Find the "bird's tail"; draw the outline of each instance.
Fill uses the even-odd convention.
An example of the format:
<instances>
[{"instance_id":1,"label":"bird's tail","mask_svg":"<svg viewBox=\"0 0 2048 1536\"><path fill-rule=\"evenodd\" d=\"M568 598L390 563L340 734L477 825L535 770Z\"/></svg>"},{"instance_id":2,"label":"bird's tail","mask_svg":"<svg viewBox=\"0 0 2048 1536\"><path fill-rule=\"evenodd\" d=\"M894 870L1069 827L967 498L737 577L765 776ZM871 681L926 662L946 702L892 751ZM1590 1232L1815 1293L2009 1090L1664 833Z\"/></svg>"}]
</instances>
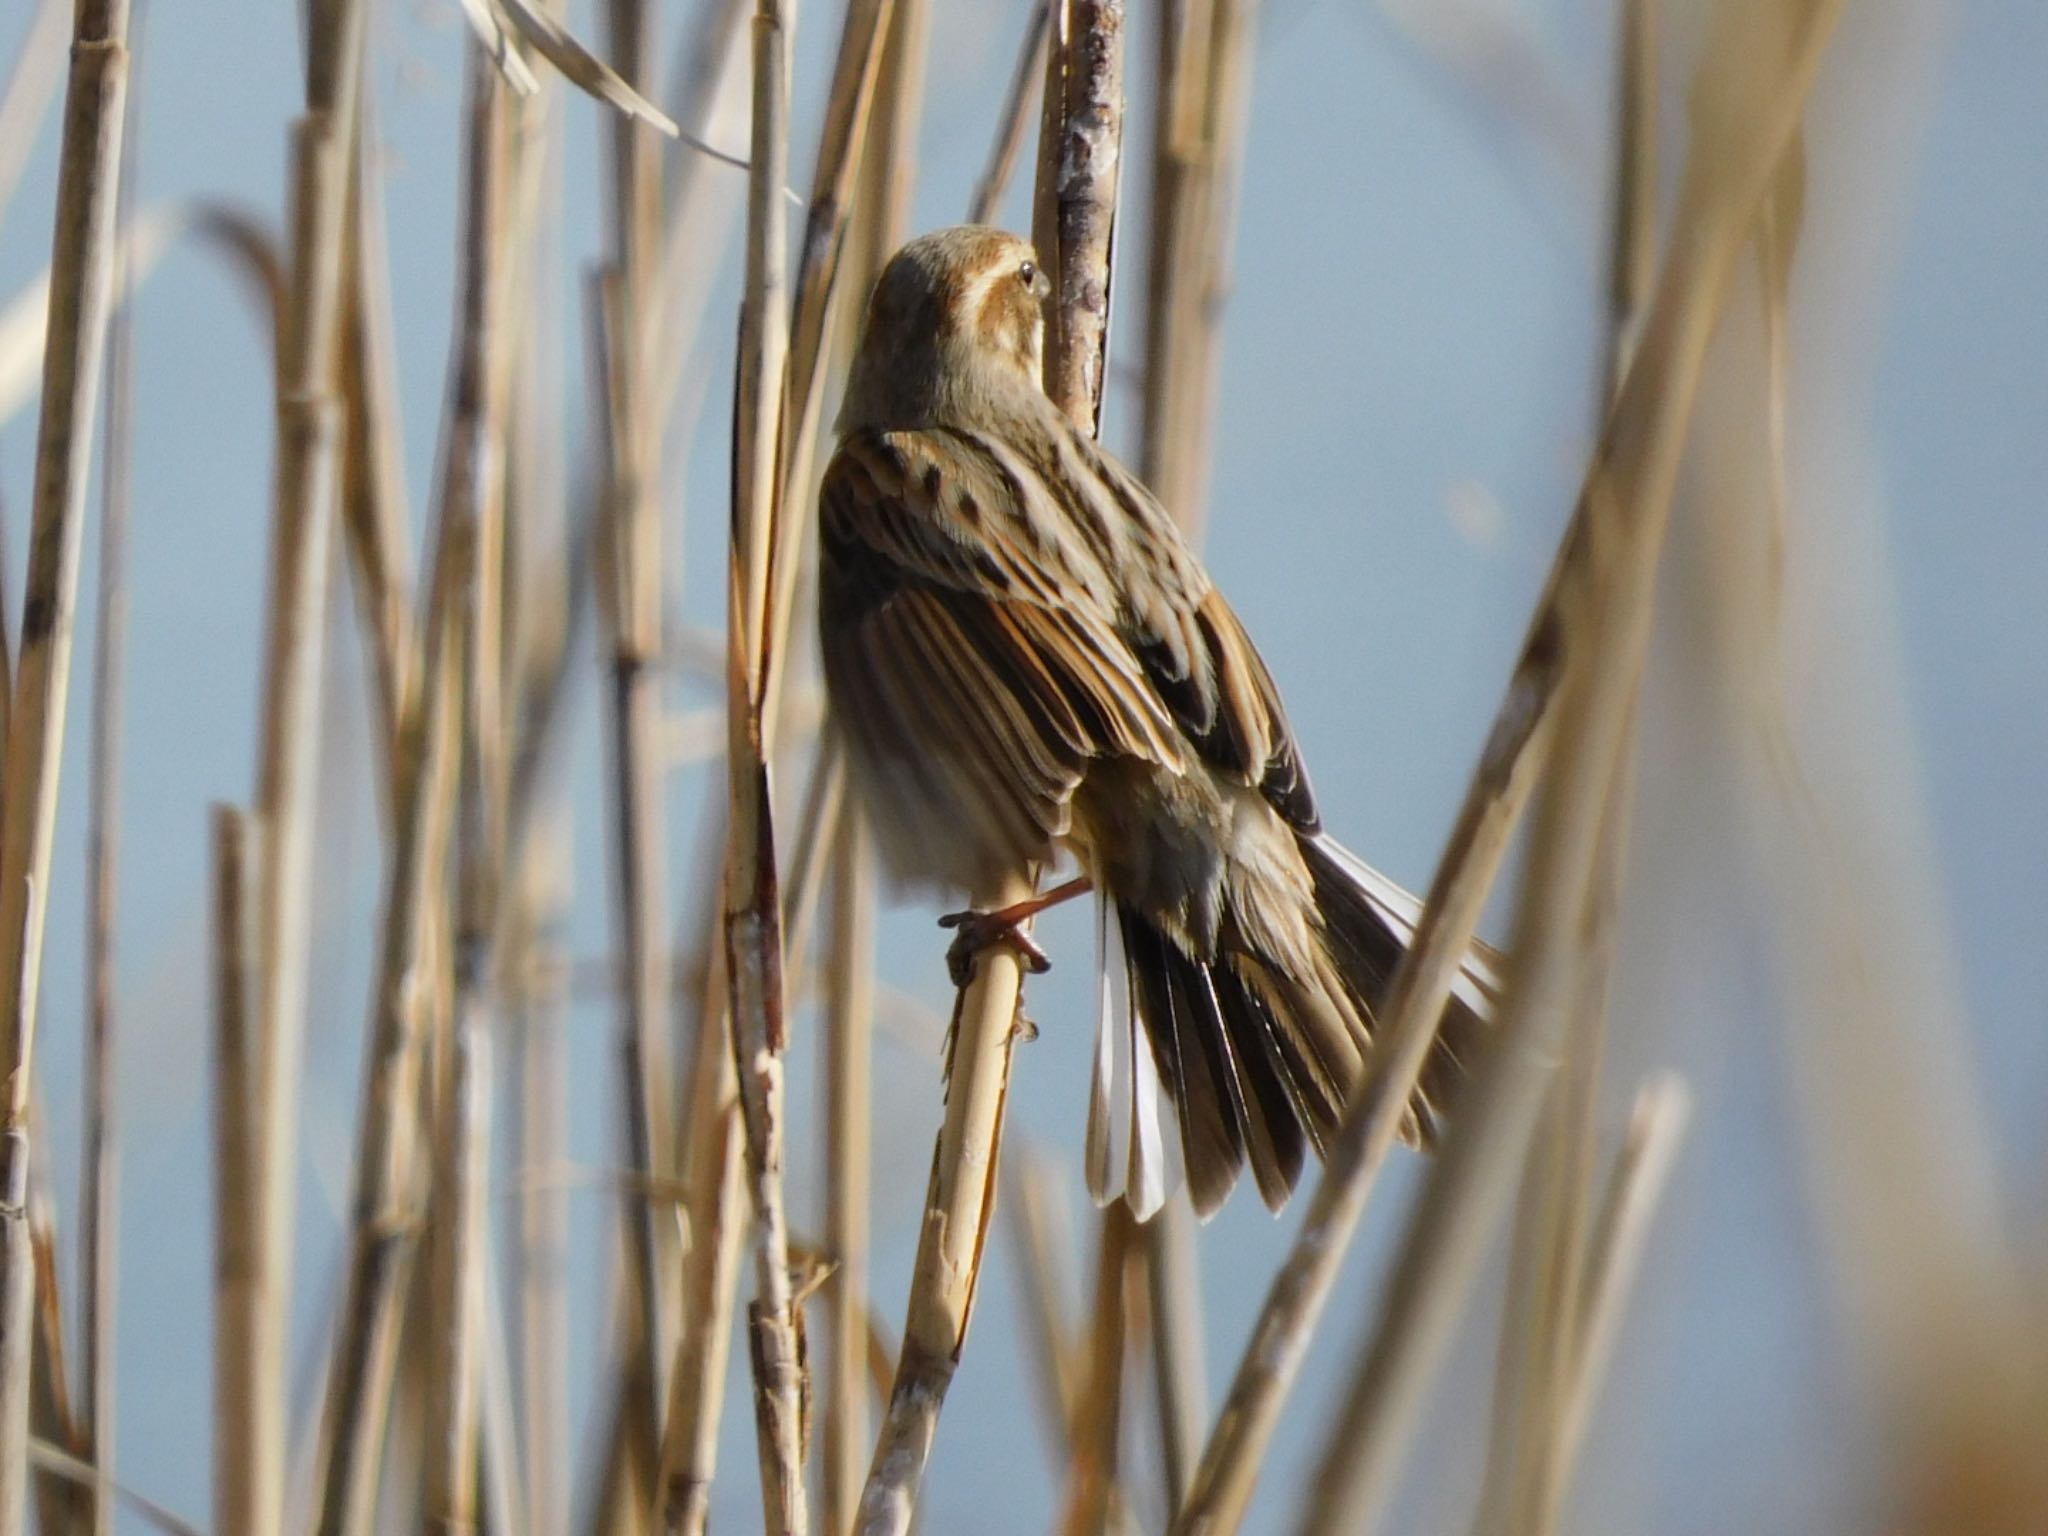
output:
<instances>
[{"instance_id":1,"label":"bird's tail","mask_svg":"<svg viewBox=\"0 0 2048 1536\"><path fill-rule=\"evenodd\" d=\"M1221 1205L1248 1160L1264 1203L1276 1210L1286 1203L1312 1148L1319 1156L1335 1135L1375 1035L1377 1010L1421 909L1415 897L1319 834L1298 840L1317 910L1304 943L1289 943L1250 913L1226 912L1212 953L1204 957L1136 909L1105 900L1098 905L1100 1008L1087 1144L1090 1191L1103 1203L1122 1194L1140 1220L1154 1212L1185 1169L1194 1206L1205 1217ZM1403 1132L1424 1146L1432 1140L1473 1057L1497 983L1488 950L1476 945L1452 994Z\"/></svg>"}]
</instances>

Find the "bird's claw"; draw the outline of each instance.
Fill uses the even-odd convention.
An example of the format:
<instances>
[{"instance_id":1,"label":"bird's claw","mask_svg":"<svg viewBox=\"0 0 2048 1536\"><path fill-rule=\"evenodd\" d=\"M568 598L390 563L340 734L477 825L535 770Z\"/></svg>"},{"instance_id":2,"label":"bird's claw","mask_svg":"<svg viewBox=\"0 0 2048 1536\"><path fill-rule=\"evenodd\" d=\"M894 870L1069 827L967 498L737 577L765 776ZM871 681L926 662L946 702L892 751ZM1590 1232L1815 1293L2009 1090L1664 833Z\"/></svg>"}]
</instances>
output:
<instances>
[{"instance_id":1,"label":"bird's claw","mask_svg":"<svg viewBox=\"0 0 2048 1536\"><path fill-rule=\"evenodd\" d=\"M1020 919L1001 911L992 912L969 909L944 915L939 920L940 926L958 930L947 954L948 972L956 988L964 988L972 979L977 959L984 950L1005 945L1015 951L1024 967L1030 974L1042 974L1050 969L1051 960L1022 928Z\"/></svg>"}]
</instances>

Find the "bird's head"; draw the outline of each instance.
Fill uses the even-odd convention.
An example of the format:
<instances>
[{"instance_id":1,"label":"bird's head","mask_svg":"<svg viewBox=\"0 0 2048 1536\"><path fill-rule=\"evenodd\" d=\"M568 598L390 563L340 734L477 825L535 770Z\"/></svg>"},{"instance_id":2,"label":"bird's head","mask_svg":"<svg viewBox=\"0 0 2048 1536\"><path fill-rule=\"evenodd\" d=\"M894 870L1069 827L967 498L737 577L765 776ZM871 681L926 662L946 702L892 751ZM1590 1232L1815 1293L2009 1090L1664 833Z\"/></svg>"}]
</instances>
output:
<instances>
[{"instance_id":1,"label":"bird's head","mask_svg":"<svg viewBox=\"0 0 2048 1536\"><path fill-rule=\"evenodd\" d=\"M922 236L903 246L884 267L870 299L840 421L842 431L861 427L910 428L950 422L971 423L1014 405L1020 385L1029 397L1043 400L1040 382L1045 300L1052 288L1029 243L1007 232L980 226L957 226Z\"/></svg>"}]
</instances>

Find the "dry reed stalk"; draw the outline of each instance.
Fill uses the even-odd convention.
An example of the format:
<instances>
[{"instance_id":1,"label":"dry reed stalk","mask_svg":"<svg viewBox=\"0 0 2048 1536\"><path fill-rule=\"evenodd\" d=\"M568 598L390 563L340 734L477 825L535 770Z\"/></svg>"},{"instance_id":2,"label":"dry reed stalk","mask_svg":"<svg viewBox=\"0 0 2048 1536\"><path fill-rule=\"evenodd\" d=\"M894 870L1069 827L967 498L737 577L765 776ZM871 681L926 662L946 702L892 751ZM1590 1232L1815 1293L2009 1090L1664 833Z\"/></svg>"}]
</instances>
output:
<instances>
[{"instance_id":1,"label":"dry reed stalk","mask_svg":"<svg viewBox=\"0 0 2048 1536\"><path fill-rule=\"evenodd\" d=\"M707 1528L742 1242L746 1231L743 1176L744 1132L739 1118L737 1076L729 1044L723 948L713 945L707 955L687 1118L688 1134L683 1176L691 1226L683 1292L683 1316L660 1461L657 1529L680 1536L702 1536Z\"/></svg>"},{"instance_id":2,"label":"dry reed stalk","mask_svg":"<svg viewBox=\"0 0 2048 1536\"><path fill-rule=\"evenodd\" d=\"M397 832L387 869L378 969L357 1144L346 1277L323 1416L315 1482L315 1529L325 1536L360 1536L374 1527L382 1433L419 1229L419 1115L422 1060L430 1019L437 1011L435 961L445 961L446 947L433 941L453 821L458 696L455 589L468 566L471 530L444 511L423 637L425 670L417 707L400 737Z\"/></svg>"},{"instance_id":3,"label":"dry reed stalk","mask_svg":"<svg viewBox=\"0 0 2048 1536\"><path fill-rule=\"evenodd\" d=\"M1568 563L1560 589L1560 640L1566 653L1558 705L1557 754L1535 822L1501 1037L1417 1209L1381 1315L1323 1459L1315 1502L1302 1528L1312 1534L1365 1528L1383 1498L1432 1361L1447 1335L1480 1257L1488 1227L1540 1104L1571 1007L1583 989L1582 939L1613 796L1628 756L1635 693L1647 650L1657 559L1704 353L1766 188L1796 126L1839 4L1809 0L1779 9L1727 6L1694 88L1692 144L1671 251L1637 349L1587 480L1582 558Z\"/></svg>"},{"instance_id":4,"label":"dry reed stalk","mask_svg":"<svg viewBox=\"0 0 2048 1536\"><path fill-rule=\"evenodd\" d=\"M1296 1244L1275 1280L1208 1444L1176 1533L1235 1530L1250 1496L1256 1473L1376 1173L1394 1137L1459 961L1468 946L1495 872L1549 745L1561 658L1558 606L1565 579L1590 559L1591 494L1583 497L1566 535L1478 769L1453 828L1413 942L1392 980L1381 1026L1383 1043L1327 1161ZM1631 364L1631 378L1642 376L1632 417L1610 419L1607 441L1638 452L1645 411L1669 412L1639 355ZM1688 346L1713 313L1700 281L1702 253L1689 251L1683 271L1666 274L1665 288L1691 296L1684 318ZM1710 171L1695 157L1686 195L1695 212ZM1684 370L1660 356L1655 375L1683 382ZM1460 1123L1473 1124L1483 1113L1476 1094ZM1661 325L1677 328L1668 313Z\"/></svg>"},{"instance_id":5,"label":"dry reed stalk","mask_svg":"<svg viewBox=\"0 0 2048 1536\"><path fill-rule=\"evenodd\" d=\"M34 1249L26 1217L30 1178L30 1100L42 937L47 908L94 413L114 285L116 215L128 70L128 0L83 0L74 13L73 47L65 103L36 454L33 526L19 660L0 786L0 1017L0 1058L9 1084L5 1123L0 1126L0 1536L16 1536L26 1523Z\"/></svg>"},{"instance_id":6,"label":"dry reed stalk","mask_svg":"<svg viewBox=\"0 0 2048 1536\"><path fill-rule=\"evenodd\" d=\"M484 1002L472 986L460 1007L440 1110L433 1201L435 1271L430 1414L426 1429L427 1530L451 1536L480 1529L478 1504L482 1363L485 1295L485 1250L489 1240L486 1193L489 1171L490 1055Z\"/></svg>"},{"instance_id":7,"label":"dry reed stalk","mask_svg":"<svg viewBox=\"0 0 2048 1536\"><path fill-rule=\"evenodd\" d=\"M116 1109L115 926L122 710L125 696L128 530L132 501L133 359L133 276L123 264L107 342L108 405L104 432L102 502L92 695L86 862L88 874L84 1138L80 1171L79 1306L83 1358L79 1412L87 1458L102 1474L89 1488L87 1530L94 1536L112 1536L114 1505L110 1479L115 1459L115 1406L119 1231L119 1146ZM133 221L137 137L124 125L122 170L116 217L122 246ZM123 110L130 126L136 118L138 94L131 91Z\"/></svg>"},{"instance_id":8,"label":"dry reed stalk","mask_svg":"<svg viewBox=\"0 0 2048 1536\"><path fill-rule=\"evenodd\" d=\"M341 495L342 526L376 690L374 710L387 762L381 800L394 823L397 739L420 682L413 609L414 598L405 463L396 378L395 337L374 116L367 101L357 117L349 207L345 312L340 367L347 413Z\"/></svg>"},{"instance_id":9,"label":"dry reed stalk","mask_svg":"<svg viewBox=\"0 0 2048 1536\"><path fill-rule=\"evenodd\" d=\"M0 92L0 220L10 205L20 177L35 146L41 124L58 81L64 78L62 63L66 38L65 21L69 9L64 0L39 0L23 37L4 90Z\"/></svg>"},{"instance_id":10,"label":"dry reed stalk","mask_svg":"<svg viewBox=\"0 0 2048 1536\"><path fill-rule=\"evenodd\" d=\"M86 1427L78 1412L71 1390L71 1356L64 1324L56 1208L46 1162L32 1166L28 1200L28 1220L36 1266L30 1419L31 1438L59 1444L82 1456L86 1450ZM67 1531L75 1528L85 1516L88 1506L87 1491L75 1482L45 1472L36 1478L34 1489L38 1530ZM32 1124L44 1123L39 1100L32 1112Z\"/></svg>"},{"instance_id":11,"label":"dry reed stalk","mask_svg":"<svg viewBox=\"0 0 2048 1536\"><path fill-rule=\"evenodd\" d=\"M801 558L814 518L784 515L785 504L808 505L812 492L814 454L833 319L841 292L842 255L876 100L875 87L898 4L923 12L922 0L848 0L829 93L800 255L787 338L787 377L781 426L774 540L767 554L768 600L785 629L794 610L798 583L807 563ZM772 755L782 712L785 665L791 648L785 644L767 649L761 695L769 726L764 752ZM884 139L905 113L913 123L922 89L899 68L896 83L900 88L885 117ZM883 154L892 165L906 148L900 131ZM921 78L922 47L908 50L910 73Z\"/></svg>"},{"instance_id":12,"label":"dry reed stalk","mask_svg":"<svg viewBox=\"0 0 2048 1536\"><path fill-rule=\"evenodd\" d=\"M216 1314L213 1419L215 1497L220 1501L239 1478L234 1466L256 1428L247 1420L255 1399L241 1387L258 1368L245 1357L260 1346L252 1298L261 1281L253 1207L256 1130L255 1010L257 929L254 902L260 879L259 826L252 815L239 807L216 805L213 815L213 944L215 1007L214 1073Z\"/></svg>"},{"instance_id":13,"label":"dry reed stalk","mask_svg":"<svg viewBox=\"0 0 2048 1536\"><path fill-rule=\"evenodd\" d=\"M875 908L876 896L873 862L861 817L850 815L839 820L834 857L834 909L827 974L824 1078L828 1095L825 1145L826 1251L833 1268L828 1287L830 1351L824 1376L822 1530L837 1536L851 1530L862 1484L869 1439L867 1360Z\"/></svg>"},{"instance_id":14,"label":"dry reed stalk","mask_svg":"<svg viewBox=\"0 0 2048 1536\"><path fill-rule=\"evenodd\" d=\"M948 1387L964 1346L995 1202L1001 1130L1012 1056L1021 1021L1022 967L1007 947L979 956L973 976L955 1000L943 1119L935 1151L897 1371L861 1501L859 1529L865 1536L900 1536L908 1530ZM1046 264L1056 275L1053 330L1073 339L1067 355L1082 360L1047 378L1051 398L1076 422L1091 429L1099 416L1100 398L1065 391L1076 384L1102 385L1101 369L1084 366L1107 324L1110 272L1082 264L1083 250L1106 262L1113 203L1089 177L1061 175L1053 146L1086 145L1084 163L1092 176L1114 177L1120 152L1096 133L1121 127L1121 107L1109 111L1107 78L1121 58L1112 40L1067 30L1050 54L1065 81L1069 64L1081 73L1073 89L1048 82L1046 139L1040 145L1037 205L1050 213L1043 228L1086 232L1073 246L1073 260ZM992 911L1028 899L1036 888L1036 870L1021 870L972 895L975 905ZM1106 31L1122 29L1120 6L1086 4L1079 19ZM1088 115L1070 124L1067 112Z\"/></svg>"},{"instance_id":15,"label":"dry reed stalk","mask_svg":"<svg viewBox=\"0 0 2048 1536\"><path fill-rule=\"evenodd\" d=\"M653 130L620 115L612 120L607 192L610 206L607 269L602 280L607 466L601 591L610 651L609 719L612 900L619 981L618 1018L627 1164L649 1175L667 1172L673 1163L667 940L668 858L660 660L664 570L659 464L663 424L648 393L654 373L648 347L656 308L655 273L662 225L660 165ZM649 1387L641 1435L654 1435L662 1400L662 1376L674 1347L673 1276L677 1257L673 1236L643 1201L629 1199L621 1206L633 1262L629 1285L641 1318ZM650 88L655 12L644 0L609 0L605 12L611 51L620 77L636 91Z\"/></svg>"},{"instance_id":16,"label":"dry reed stalk","mask_svg":"<svg viewBox=\"0 0 2048 1536\"><path fill-rule=\"evenodd\" d=\"M429 1308L433 1323L425 1481L430 1526L452 1532L475 1528L479 1463L480 1371L490 1086L487 1023L495 988L499 890L505 842L502 582L505 564L504 442L510 360L519 332L511 308L513 269L522 234L512 124L499 74L478 46L468 50L461 310L452 383L442 526L457 528L466 556L456 595L461 684L460 763L453 932L454 1000L446 1018L434 1143Z\"/></svg>"},{"instance_id":17,"label":"dry reed stalk","mask_svg":"<svg viewBox=\"0 0 2048 1536\"><path fill-rule=\"evenodd\" d=\"M1519 1199L1505 1297L1490 1453L1474 1531L1546 1536L1556 1528L1575 1450L1562 1435L1567 1398L1581 1378L1583 1291L1598 1144L1597 1099L1613 967L1618 895L1627 859L1624 808L1634 801L1633 757L1610 784L1582 941L1585 957L1563 1042L1564 1060L1547 1098ZM1600 411L1604 416L1627 371L1655 268L1656 158L1656 82L1653 0L1633 0L1623 8L1617 49L1616 140L1609 257L1609 328Z\"/></svg>"},{"instance_id":18,"label":"dry reed stalk","mask_svg":"<svg viewBox=\"0 0 2048 1536\"><path fill-rule=\"evenodd\" d=\"M784 7L776 0L758 0L753 23L754 69L745 292L740 324L728 589L729 841L724 867L724 949L732 1041L746 1141L748 1184L755 1226L755 1287L748 1328L765 1527L772 1534L799 1536L809 1527L802 1465L804 1373L800 1317L795 1312L783 1191L785 1013L782 930L770 781L767 689L782 645L774 577L783 485L782 443L787 423L789 344L786 211L782 196L789 154L789 41Z\"/></svg>"},{"instance_id":19,"label":"dry reed stalk","mask_svg":"<svg viewBox=\"0 0 2048 1536\"><path fill-rule=\"evenodd\" d=\"M565 981L561 930L569 904L569 808L565 798L559 814L548 818L515 872L514 925L506 946L507 969L513 976L513 1038L518 1042L520 1091L516 1167L551 1167L566 1155L568 1068ZM568 1201L561 1193L534 1188L519 1199L515 1277L520 1329L520 1460L525 1476L524 1503L534 1532L568 1531L570 1487L559 1462L569 1439Z\"/></svg>"},{"instance_id":20,"label":"dry reed stalk","mask_svg":"<svg viewBox=\"0 0 2048 1536\"><path fill-rule=\"evenodd\" d=\"M1690 1092L1675 1074L1651 1079L1637 1094L1624 1142L1614 1158L1587 1240L1580 1311L1576 1324L1576 1352L1559 1406L1554 1431L1560 1464L1568 1469L1576 1459L1646 1242L1649 1223L1659 1205L1690 1116ZM1552 1497L1561 1501L1564 1490L1561 1486Z\"/></svg>"},{"instance_id":21,"label":"dry reed stalk","mask_svg":"<svg viewBox=\"0 0 2048 1536\"><path fill-rule=\"evenodd\" d=\"M34 1470L77 1487L89 1485L99 1479L100 1473L91 1463L44 1439L32 1438L29 1445L30 1460ZM200 1528L182 1519L164 1506L129 1488L116 1484L112 1490L116 1497L125 1502L145 1521L172 1536L203 1536Z\"/></svg>"},{"instance_id":22,"label":"dry reed stalk","mask_svg":"<svg viewBox=\"0 0 2048 1536\"><path fill-rule=\"evenodd\" d=\"M1016 1257L1030 1347L1026 1352L1034 1364L1041 1419L1049 1452L1056 1463L1070 1458L1084 1386L1080 1354L1067 1313L1072 1235L1064 1219L1065 1175L1026 1144L1012 1157L1004 1172L1009 1245Z\"/></svg>"},{"instance_id":23,"label":"dry reed stalk","mask_svg":"<svg viewBox=\"0 0 2048 1536\"><path fill-rule=\"evenodd\" d=\"M343 415L337 395L351 148L356 136L365 0L332 0L308 13L306 113L292 127L289 302L279 355L278 442L256 797L263 865L258 920L255 1219L259 1282L251 1299L257 1341L242 1362L252 1373L237 1388L249 1394L248 1419L255 1431L217 1504L224 1533L278 1530L284 1518L287 1396L285 1379L295 1218L298 1106L310 920L310 868L321 676Z\"/></svg>"},{"instance_id":24,"label":"dry reed stalk","mask_svg":"<svg viewBox=\"0 0 2048 1536\"><path fill-rule=\"evenodd\" d=\"M1176 1517L1200 1454L1207 1415L1207 1370L1195 1216L1184 1191L1170 1199L1141 1230L1149 1304L1155 1395L1157 1400L1164 1500L1168 1524Z\"/></svg>"},{"instance_id":25,"label":"dry reed stalk","mask_svg":"<svg viewBox=\"0 0 2048 1536\"><path fill-rule=\"evenodd\" d=\"M1151 226L1146 306L1146 389L1141 424L1140 471L1192 534L1206 516L1213 426L1221 367L1221 325L1250 107L1257 6L1253 0L1175 0L1160 11Z\"/></svg>"},{"instance_id":26,"label":"dry reed stalk","mask_svg":"<svg viewBox=\"0 0 2048 1536\"><path fill-rule=\"evenodd\" d=\"M976 185L968 216L971 223L992 224L999 216L1012 179L1032 113L1034 85L1042 92L1047 73L1047 53L1054 11L1060 6L1060 0L1035 0L998 123L998 129L986 167Z\"/></svg>"},{"instance_id":27,"label":"dry reed stalk","mask_svg":"<svg viewBox=\"0 0 2048 1536\"><path fill-rule=\"evenodd\" d=\"M1137 1248L1136 1226L1126 1203L1117 1200L1102 1212L1092 1321L1088 1340L1087 1381L1076 1413L1060 1528L1065 1536L1091 1536L1110 1531L1117 1495L1126 1329L1125 1302L1131 1261Z\"/></svg>"}]
</instances>

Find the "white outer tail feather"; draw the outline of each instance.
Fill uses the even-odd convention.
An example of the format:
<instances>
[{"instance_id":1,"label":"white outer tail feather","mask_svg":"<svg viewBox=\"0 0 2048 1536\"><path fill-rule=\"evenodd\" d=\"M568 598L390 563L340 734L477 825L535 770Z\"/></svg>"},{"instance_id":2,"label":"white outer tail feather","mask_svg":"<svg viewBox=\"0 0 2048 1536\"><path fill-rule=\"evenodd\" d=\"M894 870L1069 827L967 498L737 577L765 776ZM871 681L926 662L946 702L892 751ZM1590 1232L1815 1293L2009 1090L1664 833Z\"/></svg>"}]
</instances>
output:
<instances>
[{"instance_id":1,"label":"white outer tail feather","mask_svg":"<svg viewBox=\"0 0 2048 1536\"><path fill-rule=\"evenodd\" d=\"M1152 1217L1183 1180L1183 1159L1178 1132L1154 1056L1132 1004L1120 929L1109 902L1097 893L1098 1018L1086 1135L1085 1171L1090 1195L1100 1208L1122 1196L1139 1222ZM1363 861L1325 833L1314 840L1353 881L1406 948L1412 939L1424 905L1419 898ZM1481 1017L1490 1015L1504 985L1501 975L1478 945L1466 956L1452 993Z\"/></svg>"},{"instance_id":2,"label":"white outer tail feather","mask_svg":"<svg viewBox=\"0 0 2048 1536\"><path fill-rule=\"evenodd\" d=\"M1086 1174L1090 1194L1099 1207L1122 1197L1140 1222L1155 1214L1181 1178L1179 1136L1165 1134L1171 1116L1163 1104L1165 1093L1154 1055L1131 1003L1128 975L1119 929L1108 901L1097 895L1098 1019L1086 1138Z\"/></svg>"}]
</instances>

